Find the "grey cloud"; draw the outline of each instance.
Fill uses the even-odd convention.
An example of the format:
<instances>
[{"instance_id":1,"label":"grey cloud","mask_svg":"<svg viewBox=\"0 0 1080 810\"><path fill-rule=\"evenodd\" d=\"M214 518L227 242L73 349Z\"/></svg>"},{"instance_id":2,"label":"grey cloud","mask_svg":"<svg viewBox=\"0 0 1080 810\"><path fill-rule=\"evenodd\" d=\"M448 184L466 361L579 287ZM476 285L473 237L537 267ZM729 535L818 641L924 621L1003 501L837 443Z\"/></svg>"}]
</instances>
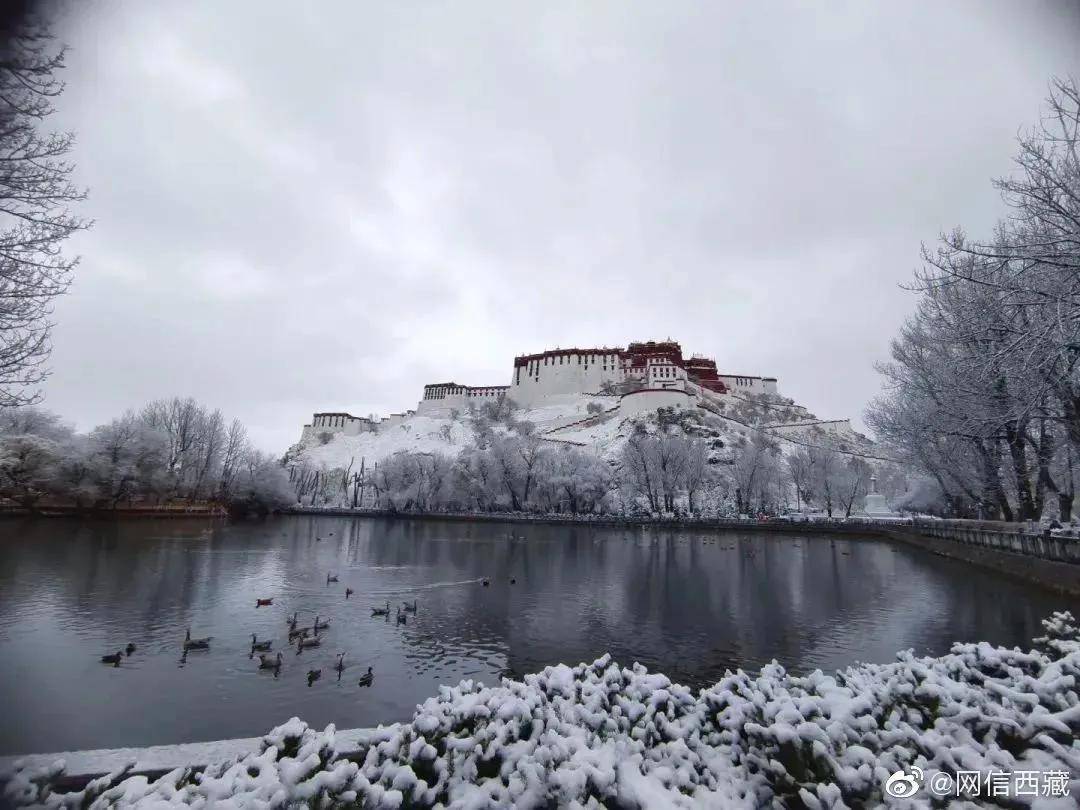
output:
<instances>
[{"instance_id":1,"label":"grey cloud","mask_svg":"<svg viewBox=\"0 0 1080 810\"><path fill-rule=\"evenodd\" d=\"M559 344L610 344L671 335L735 372L775 374L783 390L824 415L858 415L879 384L872 368L912 302L898 286L917 262L919 243L958 223L985 230L1002 211L988 179L1008 171L1015 132L1035 120L1050 73L1080 73L1080 17L1063 3L717 4L706 9L666 4L411 4L141 3L104 1L66 5L60 33L74 46L58 123L78 130L77 162L97 227L73 244L84 256L76 285L60 306L48 405L85 427L152 397L187 392L244 420L266 449L283 449L314 409L391 412L413 406L427 380L505 383L513 354Z\"/></svg>"}]
</instances>

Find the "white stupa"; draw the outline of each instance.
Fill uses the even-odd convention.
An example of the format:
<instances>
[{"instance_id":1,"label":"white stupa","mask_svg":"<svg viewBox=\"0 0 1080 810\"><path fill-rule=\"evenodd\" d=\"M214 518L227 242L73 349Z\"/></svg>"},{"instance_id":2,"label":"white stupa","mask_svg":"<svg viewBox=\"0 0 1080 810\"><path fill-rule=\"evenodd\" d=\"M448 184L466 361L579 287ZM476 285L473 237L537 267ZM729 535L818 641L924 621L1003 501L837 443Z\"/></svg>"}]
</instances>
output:
<instances>
[{"instance_id":1,"label":"white stupa","mask_svg":"<svg viewBox=\"0 0 1080 810\"><path fill-rule=\"evenodd\" d=\"M870 493L866 496L863 510L863 514L867 517L873 519L896 519L900 514L891 508L886 497L877 491L877 477L872 475L870 479Z\"/></svg>"}]
</instances>

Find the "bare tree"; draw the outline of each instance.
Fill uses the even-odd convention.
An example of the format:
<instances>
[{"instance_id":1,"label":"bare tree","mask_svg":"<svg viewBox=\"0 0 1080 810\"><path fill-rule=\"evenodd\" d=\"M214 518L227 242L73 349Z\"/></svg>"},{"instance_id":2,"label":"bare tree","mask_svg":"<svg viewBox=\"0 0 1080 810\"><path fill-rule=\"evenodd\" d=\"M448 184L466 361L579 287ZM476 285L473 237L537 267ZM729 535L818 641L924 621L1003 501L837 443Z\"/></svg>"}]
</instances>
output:
<instances>
[{"instance_id":1,"label":"bare tree","mask_svg":"<svg viewBox=\"0 0 1080 810\"><path fill-rule=\"evenodd\" d=\"M53 38L43 19L27 16L0 32L0 406L17 406L36 401L41 397L36 388L47 376L53 301L66 291L77 259L64 256L61 249L68 236L90 224L72 215L68 205L85 198L85 191L70 183L73 165L65 159L75 142L73 133L42 132L41 123L54 112L53 101L65 88L56 75L64 67L65 49L53 47Z\"/></svg>"},{"instance_id":2,"label":"bare tree","mask_svg":"<svg viewBox=\"0 0 1080 810\"><path fill-rule=\"evenodd\" d=\"M795 491L797 503L796 505L797 511L801 511L803 502L809 489L811 474L811 460L809 454L806 450L801 450L787 457L787 466Z\"/></svg>"},{"instance_id":3,"label":"bare tree","mask_svg":"<svg viewBox=\"0 0 1080 810\"><path fill-rule=\"evenodd\" d=\"M246 429L238 419L234 419L230 425L225 437L225 441L221 459L221 467L218 485L218 493L220 498L226 501L231 492L234 479L244 452L247 447L247 440Z\"/></svg>"},{"instance_id":4,"label":"bare tree","mask_svg":"<svg viewBox=\"0 0 1080 810\"><path fill-rule=\"evenodd\" d=\"M862 503L869 490L869 479L873 472L870 466L865 460L849 456L842 466L838 478L837 495L840 505L844 510L845 517L850 517L853 510Z\"/></svg>"}]
</instances>

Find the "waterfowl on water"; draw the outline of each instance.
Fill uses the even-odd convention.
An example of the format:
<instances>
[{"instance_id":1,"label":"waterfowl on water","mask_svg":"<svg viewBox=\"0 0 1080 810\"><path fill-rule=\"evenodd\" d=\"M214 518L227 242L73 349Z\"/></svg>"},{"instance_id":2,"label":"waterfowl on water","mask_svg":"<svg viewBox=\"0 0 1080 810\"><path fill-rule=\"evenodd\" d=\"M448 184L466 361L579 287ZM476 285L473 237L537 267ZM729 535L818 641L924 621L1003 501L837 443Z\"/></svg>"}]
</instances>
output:
<instances>
[{"instance_id":1,"label":"waterfowl on water","mask_svg":"<svg viewBox=\"0 0 1080 810\"><path fill-rule=\"evenodd\" d=\"M366 673L359 679L358 685L366 687L370 687L373 681L372 667L369 666Z\"/></svg>"},{"instance_id":2,"label":"waterfowl on water","mask_svg":"<svg viewBox=\"0 0 1080 810\"><path fill-rule=\"evenodd\" d=\"M340 673L340 672L344 670L345 666L343 662L344 652L339 654L337 663L334 665L334 669Z\"/></svg>"},{"instance_id":3,"label":"waterfowl on water","mask_svg":"<svg viewBox=\"0 0 1080 810\"><path fill-rule=\"evenodd\" d=\"M321 677L321 669L317 670L309 670L307 674L307 679L309 687L317 680Z\"/></svg>"},{"instance_id":4,"label":"waterfowl on water","mask_svg":"<svg viewBox=\"0 0 1080 810\"><path fill-rule=\"evenodd\" d=\"M123 651L118 651L114 654L109 654L101 656L101 662L107 664L111 664L118 667L123 657Z\"/></svg>"},{"instance_id":5,"label":"waterfowl on water","mask_svg":"<svg viewBox=\"0 0 1080 810\"><path fill-rule=\"evenodd\" d=\"M128 643L125 649L127 656L131 656L136 650L136 645L133 643Z\"/></svg>"},{"instance_id":6,"label":"waterfowl on water","mask_svg":"<svg viewBox=\"0 0 1080 810\"><path fill-rule=\"evenodd\" d=\"M482 580L482 584L484 587L488 587L490 583L489 584L489 580L485 578L485 579Z\"/></svg>"},{"instance_id":7,"label":"waterfowl on water","mask_svg":"<svg viewBox=\"0 0 1080 810\"><path fill-rule=\"evenodd\" d=\"M329 628L331 622L328 620L321 622L320 623L318 614L315 619L314 625L314 629L316 633L322 630Z\"/></svg>"},{"instance_id":8,"label":"waterfowl on water","mask_svg":"<svg viewBox=\"0 0 1080 810\"><path fill-rule=\"evenodd\" d=\"M256 603L256 607L271 606L274 598L267 598L265 599L257 598Z\"/></svg>"},{"instance_id":9,"label":"waterfowl on water","mask_svg":"<svg viewBox=\"0 0 1080 810\"><path fill-rule=\"evenodd\" d=\"M328 573L326 580L327 584L334 583L338 583L338 576L333 574Z\"/></svg>"},{"instance_id":10,"label":"waterfowl on water","mask_svg":"<svg viewBox=\"0 0 1080 810\"><path fill-rule=\"evenodd\" d=\"M384 608L372 607L372 616L388 616L390 611L389 610L389 603L388 599Z\"/></svg>"},{"instance_id":11,"label":"waterfowl on water","mask_svg":"<svg viewBox=\"0 0 1080 810\"><path fill-rule=\"evenodd\" d=\"M411 603L403 602L403 608L405 612L413 613L417 613L417 601L415 600Z\"/></svg>"},{"instance_id":12,"label":"waterfowl on water","mask_svg":"<svg viewBox=\"0 0 1080 810\"><path fill-rule=\"evenodd\" d=\"M355 592L349 587L347 587L345 591L345 598L347 599Z\"/></svg>"},{"instance_id":13,"label":"waterfowl on water","mask_svg":"<svg viewBox=\"0 0 1080 810\"><path fill-rule=\"evenodd\" d=\"M396 618L397 624L407 624L407 616L399 610L397 613Z\"/></svg>"},{"instance_id":14,"label":"waterfowl on water","mask_svg":"<svg viewBox=\"0 0 1080 810\"><path fill-rule=\"evenodd\" d=\"M321 645L320 639L316 637L312 638L301 638L298 640L297 655L299 655L304 649L318 647Z\"/></svg>"},{"instance_id":15,"label":"waterfowl on water","mask_svg":"<svg viewBox=\"0 0 1080 810\"><path fill-rule=\"evenodd\" d=\"M509 581L511 585L512 584L516 584L516 579L517 578L511 577Z\"/></svg>"},{"instance_id":16,"label":"waterfowl on water","mask_svg":"<svg viewBox=\"0 0 1080 810\"><path fill-rule=\"evenodd\" d=\"M297 623L298 612L294 612L291 618L286 619L287 624L289 624L291 630L295 630Z\"/></svg>"},{"instance_id":17,"label":"waterfowl on water","mask_svg":"<svg viewBox=\"0 0 1080 810\"><path fill-rule=\"evenodd\" d=\"M252 652L259 651L263 652L270 651L272 646L272 640L266 640L261 642L257 641L257 637L256 634L252 634Z\"/></svg>"},{"instance_id":18,"label":"waterfowl on water","mask_svg":"<svg viewBox=\"0 0 1080 810\"><path fill-rule=\"evenodd\" d=\"M259 655L260 660L259 669L280 669L282 662L282 654L278 652L275 659L262 654Z\"/></svg>"},{"instance_id":19,"label":"waterfowl on water","mask_svg":"<svg viewBox=\"0 0 1080 810\"><path fill-rule=\"evenodd\" d=\"M291 641L295 638L306 638L312 631L312 627L308 626L307 627L295 628L291 630L288 635L289 640Z\"/></svg>"},{"instance_id":20,"label":"waterfowl on water","mask_svg":"<svg viewBox=\"0 0 1080 810\"><path fill-rule=\"evenodd\" d=\"M184 644L184 650L195 649L207 649L209 648L212 637L194 638L191 638L190 627L186 633Z\"/></svg>"}]
</instances>

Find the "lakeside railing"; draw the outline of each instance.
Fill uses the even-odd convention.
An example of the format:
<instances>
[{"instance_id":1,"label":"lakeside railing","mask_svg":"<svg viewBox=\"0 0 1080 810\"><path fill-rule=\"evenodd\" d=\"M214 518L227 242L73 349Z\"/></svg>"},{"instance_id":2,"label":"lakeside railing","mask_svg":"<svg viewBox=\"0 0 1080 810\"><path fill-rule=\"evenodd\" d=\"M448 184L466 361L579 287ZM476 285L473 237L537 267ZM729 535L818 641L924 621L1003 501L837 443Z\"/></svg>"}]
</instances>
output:
<instances>
[{"instance_id":1,"label":"lakeside railing","mask_svg":"<svg viewBox=\"0 0 1080 810\"><path fill-rule=\"evenodd\" d=\"M1034 526L984 521L952 520L935 520L923 518L914 518L912 525L913 530L922 535L1000 551L1015 553L1047 560L1080 565L1080 538L1053 534L1047 529L1040 531Z\"/></svg>"}]
</instances>

